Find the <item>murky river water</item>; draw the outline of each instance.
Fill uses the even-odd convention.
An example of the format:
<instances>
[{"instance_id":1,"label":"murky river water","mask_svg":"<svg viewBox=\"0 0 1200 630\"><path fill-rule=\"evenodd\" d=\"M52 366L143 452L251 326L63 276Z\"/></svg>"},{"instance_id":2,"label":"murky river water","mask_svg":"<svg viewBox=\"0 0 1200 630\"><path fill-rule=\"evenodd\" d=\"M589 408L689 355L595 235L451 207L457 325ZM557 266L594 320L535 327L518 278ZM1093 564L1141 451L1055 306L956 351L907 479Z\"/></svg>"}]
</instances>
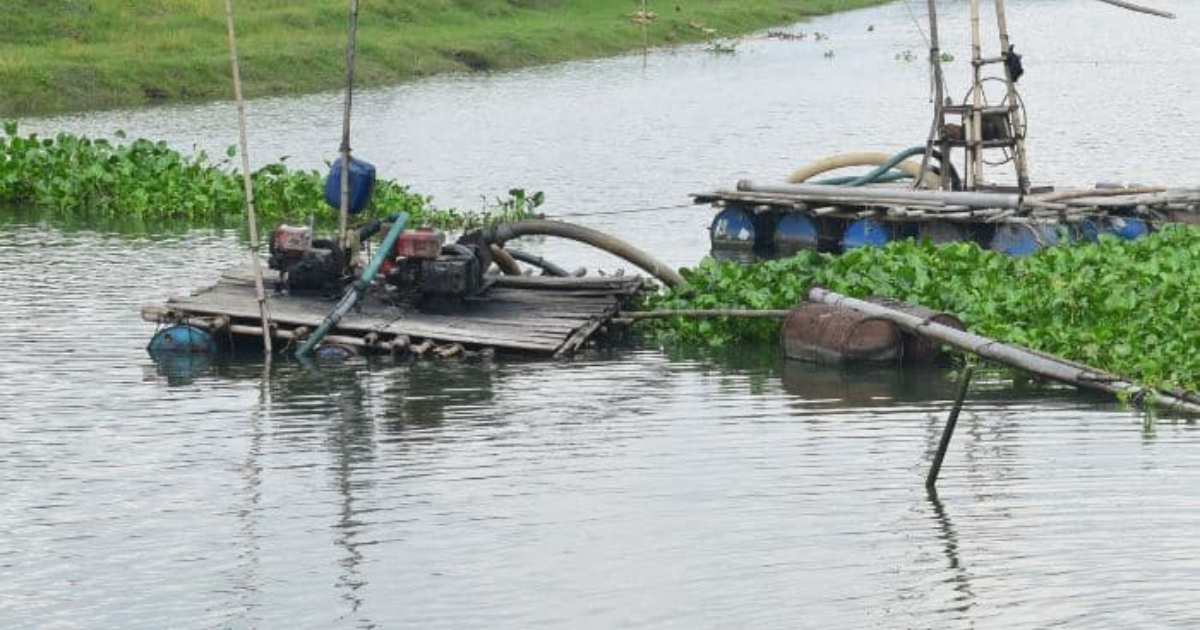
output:
<instances>
[{"instance_id":1,"label":"murky river water","mask_svg":"<svg viewBox=\"0 0 1200 630\"><path fill-rule=\"evenodd\" d=\"M1194 581L1200 576L1200 449L1192 423L1144 420L1104 400L1065 390L1026 391L992 378L975 384L935 500L921 485L954 386L941 372L834 371L786 362L767 347L722 353L625 347L560 362L507 359L354 364L309 369L287 362L158 367L142 351L153 329L137 318L138 307L207 282L243 253L232 234L197 231L170 237L133 237L8 221L0 226L0 344L10 353L0 371L0 621L4 628L245 628L980 627L1194 627L1200 620ZM676 264L691 264L706 253L707 211L687 208L614 214L619 211L680 205L687 194L748 177L775 179L805 160L840 151L899 148L921 142L928 120L923 66L893 58L922 45L903 3L821 19L797 28L830 34L827 42L747 41L728 57L690 48L637 57L561 65L490 77L449 77L366 93L358 100L356 149L382 169L445 202L471 206L516 184L548 192L548 212L620 234ZM1010 5L1015 42L1025 57L1035 180L1086 183L1103 180L1193 183L1200 56L1200 12L1181 0L1155 0L1182 17L1174 23L1139 17L1084 0L1027 2ZM332 94L251 103L253 157L317 166L337 148L339 96ZM22 121L27 130L109 133L115 129L217 152L236 138L228 104ZM950 84L962 86L966 3L943 5L955 61ZM564 263L613 267L613 260L552 241L538 246Z\"/></svg>"}]
</instances>

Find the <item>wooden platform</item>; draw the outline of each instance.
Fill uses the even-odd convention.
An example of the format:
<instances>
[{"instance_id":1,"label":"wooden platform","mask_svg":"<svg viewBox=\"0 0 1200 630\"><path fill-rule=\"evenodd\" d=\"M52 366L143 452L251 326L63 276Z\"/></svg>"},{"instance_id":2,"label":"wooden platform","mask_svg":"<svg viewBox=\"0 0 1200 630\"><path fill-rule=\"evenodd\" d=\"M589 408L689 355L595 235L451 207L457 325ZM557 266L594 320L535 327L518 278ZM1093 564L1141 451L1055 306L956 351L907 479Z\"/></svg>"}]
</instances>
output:
<instances>
[{"instance_id":1,"label":"wooden platform","mask_svg":"<svg viewBox=\"0 0 1200 630\"><path fill-rule=\"evenodd\" d=\"M438 345L458 344L467 349L483 348L560 356L573 353L633 298L643 285L642 277L611 277L560 278L540 276L496 277L488 290L477 298L416 307L392 305L369 293L329 336L330 340L383 351L395 351L397 346L417 347L428 341ZM149 321L166 322L193 321L211 328L229 329L232 333L252 337L262 335L252 278L245 267L227 270L216 284L189 295L169 298L164 306L144 307L142 316ZM316 297L274 294L273 272L267 278L269 309L275 336L285 340L300 338L317 327L335 305L335 301Z\"/></svg>"}]
</instances>

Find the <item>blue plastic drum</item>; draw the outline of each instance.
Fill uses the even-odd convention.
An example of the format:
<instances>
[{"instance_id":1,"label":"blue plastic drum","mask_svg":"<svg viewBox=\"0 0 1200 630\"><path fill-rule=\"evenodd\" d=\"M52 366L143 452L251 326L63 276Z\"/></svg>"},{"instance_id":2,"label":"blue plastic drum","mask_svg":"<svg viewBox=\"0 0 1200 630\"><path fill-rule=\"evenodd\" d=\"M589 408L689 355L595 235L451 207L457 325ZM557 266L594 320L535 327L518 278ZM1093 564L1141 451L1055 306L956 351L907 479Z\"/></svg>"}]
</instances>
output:
<instances>
[{"instance_id":1,"label":"blue plastic drum","mask_svg":"<svg viewBox=\"0 0 1200 630\"><path fill-rule=\"evenodd\" d=\"M1100 233L1100 228L1096 222L1090 219L1085 219L1071 224L1069 233L1074 242L1091 243L1097 241Z\"/></svg>"},{"instance_id":2,"label":"blue plastic drum","mask_svg":"<svg viewBox=\"0 0 1200 630\"><path fill-rule=\"evenodd\" d=\"M887 228L882 222L868 218L854 221L849 225L843 235L841 242L842 249L847 251L861 247L881 247L887 244L891 239Z\"/></svg>"},{"instance_id":3,"label":"blue plastic drum","mask_svg":"<svg viewBox=\"0 0 1200 630\"><path fill-rule=\"evenodd\" d=\"M1008 255L1018 257L1030 255L1044 248L1057 245L1059 239L1058 226L1054 224L1007 223L998 225L990 244L990 249Z\"/></svg>"},{"instance_id":4,"label":"blue plastic drum","mask_svg":"<svg viewBox=\"0 0 1200 630\"><path fill-rule=\"evenodd\" d=\"M1104 233L1111 234L1125 240L1134 240L1143 236L1147 235L1150 231L1149 225L1143 220L1130 217L1110 217L1106 222L1104 229Z\"/></svg>"},{"instance_id":5,"label":"blue plastic drum","mask_svg":"<svg viewBox=\"0 0 1200 630\"><path fill-rule=\"evenodd\" d=\"M737 205L726 207L714 217L710 227L710 237L712 246L720 248L754 248L758 236L758 230L755 224L754 214Z\"/></svg>"},{"instance_id":6,"label":"blue plastic drum","mask_svg":"<svg viewBox=\"0 0 1200 630\"><path fill-rule=\"evenodd\" d=\"M157 332L148 345L147 350L152 355L181 354L215 354L218 350L218 346L214 338L208 331L189 325L176 324L167 327Z\"/></svg>"},{"instance_id":7,"label":"blue plastic drum","mask_svg":"<svg viewBox=\"0 0 1200 630\"><path fill-rule=\"evenodd\" d=\"M774 237L776 252L783 254L792 254L804 250L816 250L818 246L818 231L811 218L799 212L791 212L783 216L776 225Z\"/></svg>"}]
</instances>

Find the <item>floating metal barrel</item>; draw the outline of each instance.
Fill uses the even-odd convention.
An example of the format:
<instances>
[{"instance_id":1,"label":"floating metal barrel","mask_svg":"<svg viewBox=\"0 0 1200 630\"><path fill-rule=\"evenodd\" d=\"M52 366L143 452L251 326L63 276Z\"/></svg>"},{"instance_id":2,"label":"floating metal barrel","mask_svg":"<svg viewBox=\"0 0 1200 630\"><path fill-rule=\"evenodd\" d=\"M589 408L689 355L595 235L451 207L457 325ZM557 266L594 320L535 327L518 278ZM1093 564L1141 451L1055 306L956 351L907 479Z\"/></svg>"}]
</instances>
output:
<instances>
[{"instance_id":1,"label":"floating metal barrel","mask_svg":"<svg viewBox=\"0 0 1200 630\"><path fill-rule=\"evenodd\" d=\"M1101 231L1101 227L1097 223L1091 219L1084 219L1077 222L1071 223L1069 227L1069 233L1071 238L1074 242L1091 243L1096 242Z\"/></svg>"},{"instance_id":2,"label":"floating metal barrel","mask_svg":"<svg viewBox=\"0 0 1200 630\"><path fill-rule=\"evenodd\" d=\"M760 239L760 230L753 212L741 205L729 205L722 209L714 218L710 226L710 238L713 248L736 249L753 249Z\"/></svg>"},{"instance_id":3,"label":"floating metal barrel","mask_svg":"<svg viewBox=\"0 0 1200 630\"><path fill-rule=\"evenodd\" d=\"M1104 233L1111 234L1125 240L1134 240L1146 235L1151 231L1146 221L1137 218L1129 217L1109 217L1106 221L1103 229Z\"/></svg>"},{"instance_id":4,"label":"floating metal barrel","mask_svg":"<svg viewBox=\"0 0 1200 630\"><path fill-rule=\"evenodd\" d=\"M841 241L841 248L846 251L861 247L881 247L887 244L891 239L888 227L883 223L874 219L864 218L852 222L847 226Z\"/></svg>"},{"instance_id":5,"label":"floating metal barrel","mask_svg":"<svg viewBox=\"0 0 1200 630\"><path fill-rule=\"evenodd\" d=\"M799 212L789 212L782 217L775 226L774 240L776 254L791 255L804 250L817 250L819 240L817 227L809 216Z\"/></svg>"},{"instance_id":6,"label":"floating metal barrel","mask_svg":"<svg viewBox=\"0 0 1200 630\"><path fill-rule=\"evenodd\" d=\"M959 330L965 331L966 327L960 319L952 314L933 310L923 306L909 303L885 297L870 297L866 301L919 317L931 322ZM903 362L907 364L935 364L945 356L941 344L923 337L903 333Z\"/></svg>"},{"instance_id":7,"label":"floating metal barrel","mask_svg":"<svg viewBox=\"0 0 1200 630\"><path fill-rule=\"evenodd\" d=\"M1053 223L1006 223L997 226L990 244L990 249L1011 256L1018 257L1030 255L1044 248L1056 246L1059 240L1058 225Z\"/></svg>"},{"instance_id":8,"label":"floating metal barrel","mask_svg":"<svg viewBox=\"0 0 1200 630\"><path fill-rule=\"evenodd\" d=\"M890 363L899 360L903 352L901 332L893 323L852 310L819 303L802 303L793 310L781 329L781 341L786 355L790 358L821 363L841 364L862 362L873 363Z\"/></svg>"},{"instance_id":9,"label":"floating metal barrel","mask_svg":"<svg viewBox=\"0 0 1200 630\"><path fill-rule=\"evenodd\" d=\"M152 356L158 355L181 354L214 354L218 352L218 345L211 333L198 327L181 324L176 324L164 328L156 333L149 343L147 349Z\"/></svg>"}]
</instances>

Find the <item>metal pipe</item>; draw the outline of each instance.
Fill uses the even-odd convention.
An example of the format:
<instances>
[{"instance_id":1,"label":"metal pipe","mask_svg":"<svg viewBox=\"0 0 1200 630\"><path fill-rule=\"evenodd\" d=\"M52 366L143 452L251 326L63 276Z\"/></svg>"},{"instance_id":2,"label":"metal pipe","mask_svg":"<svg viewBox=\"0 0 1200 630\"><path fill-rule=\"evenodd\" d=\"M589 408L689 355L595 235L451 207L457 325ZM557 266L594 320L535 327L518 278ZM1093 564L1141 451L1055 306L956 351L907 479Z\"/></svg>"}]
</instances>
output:
<instances>
[{"instance_id":1,"label":"metal pipe","mask_svg":"<svg viewBox=\"0 0 1200 630\"><path fill-rule=\"evenodd\" d=\"M957 191L932 191L884 188L852 188L814 184L759 184L749 180L740 180L737 186L738 191L785 195L804 199L809 198L823 200L845 200L849 202L860 200L864 202L884 200L903 200L916 203L920 202L981 208L1019 209L1022 205L1020 196L1015 194Z\"/></svg>"},{"instance_id":2,"label":"metal pipe","mask_svg":"<svg viewBox=\"0 0 1200 630\"><path fill-rule=\"evenodd\" d=\"M315 348L354 306L371 283L385 259L391 254L395 242L403 230L408 215L399 214L391 216L392 225L367 266L359 277L313 334L305 340L296 353L299 358L310 356Z\"/></svg>"},{"instance_id":3,"label":"metal pipe","mask_svg":"<svg viewBox=\"0 0 1200 630\"><path fill-rule=\"evenodd\" d=\"M233 15L232 0L225 0L225 7L232 71L232 75L238 119L241 164L246 201L247 222L252 273L254 277L255 294L261 320L264 355L270 357L273 351L270 329L270 321L263 281L252 180L249 165L247 131L244 97L242 89Z\"/></svg>"}]
</instances>

